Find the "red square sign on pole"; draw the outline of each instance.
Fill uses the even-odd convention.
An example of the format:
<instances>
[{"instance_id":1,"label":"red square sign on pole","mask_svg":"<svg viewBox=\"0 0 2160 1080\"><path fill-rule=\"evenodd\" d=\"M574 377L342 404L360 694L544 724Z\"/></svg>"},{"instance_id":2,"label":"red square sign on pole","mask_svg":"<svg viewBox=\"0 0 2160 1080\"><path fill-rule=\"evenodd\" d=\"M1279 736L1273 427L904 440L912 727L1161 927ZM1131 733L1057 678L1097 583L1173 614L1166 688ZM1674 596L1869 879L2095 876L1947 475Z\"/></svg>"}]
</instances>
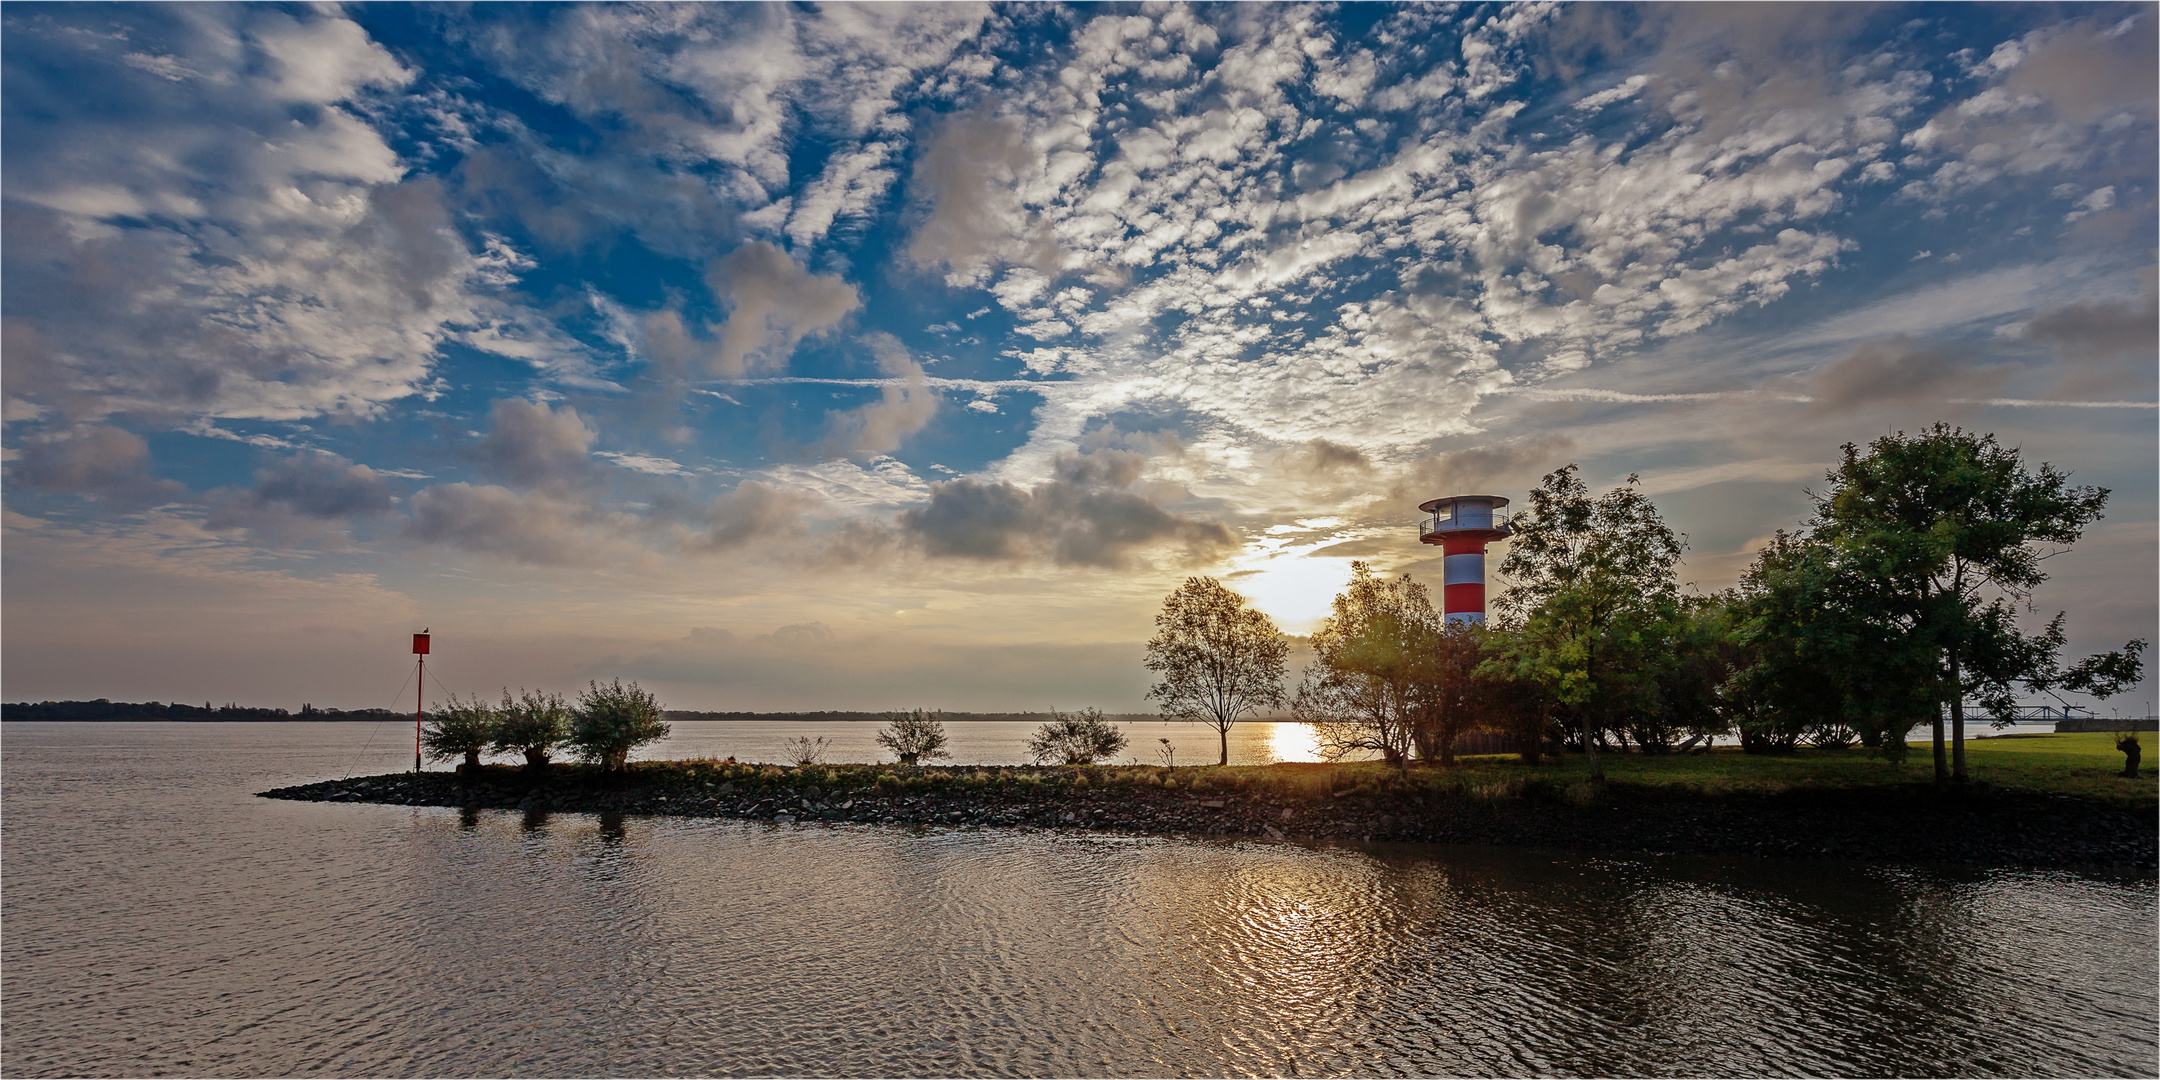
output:
<instances>
[{"instance_id":1,"label":"red square sign on pole","mask_svg":"<svg viewBox=\"0 0 2160 1080\"><path fill-rule=\"evenodd\" d=\"M413 653L417 655L427 655L430 651L430 633L415 633L413 637Z\"/></svg>"}]
</instances>

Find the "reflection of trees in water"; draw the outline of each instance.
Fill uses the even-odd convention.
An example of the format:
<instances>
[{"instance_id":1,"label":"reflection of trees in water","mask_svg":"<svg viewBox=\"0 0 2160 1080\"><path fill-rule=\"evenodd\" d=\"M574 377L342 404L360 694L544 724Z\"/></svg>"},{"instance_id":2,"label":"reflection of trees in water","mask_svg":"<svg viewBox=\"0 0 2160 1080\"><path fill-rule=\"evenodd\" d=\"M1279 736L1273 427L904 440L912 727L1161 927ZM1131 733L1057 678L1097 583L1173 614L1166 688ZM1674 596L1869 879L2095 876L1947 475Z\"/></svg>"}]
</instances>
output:
<instances>
[{"instance_id":1,"label":"reflection of trees in water","mask_svg":"<svg viewBox=\"0 0 2160 1080\"><path fill-rule=\"evenodd\" d=\"M1838 864L1635 861L1497 849L1369 855L1284 848L1274 858L1247 847L1215 860L1186 848L1152 866L1128 919L1153 931L1157 1011L1165 1028L1230 1071L1298 1071L1617 1074L1684 1071L1747 1076L1796 1071L1961 1073L2037 1063L1990 1046L1989 999L2002 983L1976 942L2001 938L1976 920L1968 876L1885 872Z\"/></svg>"},{"instance_id":2,"label":"reflection of trees in water","mask_svg":"<svg viewBox=\"0 0 2160 1080\"><path fill-rule=\"evenodd\" d=\"M1485 941L1479 950L1522 957L1517 986L1536 988L1546 1007L1526 1010L1520 1044L1538 1049L1520 1062L1532 1070L1600 1075L1681 1069L1736 1076L1804 1070L1859 1074L1898 1070L1950 1075L1988 1067L1971 1055L1987 1015L1985 970L1973 954L1979 931L1959 882L1925 874L1890 874L1838 863L1612 860L1580 856L1553 860L1545 870L1501 862L1477 878L1480 900L1495 907L1496 923L1538 928L1535 946L1513 951Z\"/></svg>"},{"instance_id":3,"label":"reflection of trees in water","mask_svg":"<svg viewBox=\"0 0 2160 1080\"><path fill-rule=\"evenodd\" d=\"M483 1071L517 1074L591 1071L591 1041L626 1039L651 1018L640 1016L636 1003L653 991L666 967L662 944L654 939L653 860L646 850L646 830L616 815L552 814L542 811L463 811L425 816L414 833L416 856L410 859L412 944L398 982L427 988L428 998L458 1011L457 1030L471 1034L417 1048L413 1072L473 1071L455 1062L490 1061ZM442 1054L440 1067L429 1068L430 1054Z\"/></svg>"}]
</instances>

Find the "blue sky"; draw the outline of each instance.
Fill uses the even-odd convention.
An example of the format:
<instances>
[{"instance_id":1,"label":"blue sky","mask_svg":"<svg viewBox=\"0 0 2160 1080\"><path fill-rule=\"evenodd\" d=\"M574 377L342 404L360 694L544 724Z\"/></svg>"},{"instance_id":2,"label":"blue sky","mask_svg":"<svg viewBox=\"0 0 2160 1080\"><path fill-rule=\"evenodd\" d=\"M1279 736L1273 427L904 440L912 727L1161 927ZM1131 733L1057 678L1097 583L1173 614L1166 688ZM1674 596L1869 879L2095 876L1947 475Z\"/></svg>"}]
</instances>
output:
<instances>
[{"instance_id":1,"label":"blue sky","mask_svg":"<svg viewBox=\"0 0 2160 1080\"><path fill-rule=\"evenodd\" d=\"M2068 611L2077 648L2153 635L2155 616L2155 10L2152 5L1420 6L6 6L3 10L7 695L389 705L409 630L435 629L440 672L462 690L636 677L688 708L1139 708L1152 610L1187 573L1220 575L1296 631L1308 630L1357 557L1429 578L1438 566L1411 533L1419 500L1471 490L1515 496L1571 460L1602 485L1636 474L1689 543L1688 581L1728 586L1768 534L1798 522L1840 444L1943 420L1987 431L2115 492L2107 519L2064 555L2037 606Z\"/></svg>"}]
</instances>

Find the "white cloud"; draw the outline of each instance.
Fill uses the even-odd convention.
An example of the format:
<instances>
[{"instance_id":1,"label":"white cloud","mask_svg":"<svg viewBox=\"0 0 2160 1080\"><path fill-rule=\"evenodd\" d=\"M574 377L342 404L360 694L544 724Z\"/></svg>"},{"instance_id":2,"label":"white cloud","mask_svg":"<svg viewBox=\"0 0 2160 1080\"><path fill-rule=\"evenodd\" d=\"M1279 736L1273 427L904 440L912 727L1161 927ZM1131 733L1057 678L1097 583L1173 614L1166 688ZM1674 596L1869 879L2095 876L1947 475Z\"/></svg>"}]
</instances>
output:
<instances>
[{"instance_id":1,"label":"white cloud","mask_svg":"<svg viewBox=\"0 0 2160 1080\"><path fill-rule=\"evenodd\" d=\"M296 419L331 413L368 416L425 387L438 344L452 335L471 337L518 318L487 290L502 268L470 250L453 225L434 180L409 178L396 154L360 114L360 98L407 84L414 76L350 21L324 14L291 16L270 8L197 9L160 25L166 63L113 62L93 41L40 25L12 25L16 40L42 51L60 78L100 79L130 107L66 109L75 96L55 89L43 98L63 111L10 145L5 184L18 203L6 217L10 321L32 327L43 350L34 377L11 389L13 396L82 417L125 411L149 416ZM11 66L11 79L40 77Z\"/></svg>"}]
</instances>

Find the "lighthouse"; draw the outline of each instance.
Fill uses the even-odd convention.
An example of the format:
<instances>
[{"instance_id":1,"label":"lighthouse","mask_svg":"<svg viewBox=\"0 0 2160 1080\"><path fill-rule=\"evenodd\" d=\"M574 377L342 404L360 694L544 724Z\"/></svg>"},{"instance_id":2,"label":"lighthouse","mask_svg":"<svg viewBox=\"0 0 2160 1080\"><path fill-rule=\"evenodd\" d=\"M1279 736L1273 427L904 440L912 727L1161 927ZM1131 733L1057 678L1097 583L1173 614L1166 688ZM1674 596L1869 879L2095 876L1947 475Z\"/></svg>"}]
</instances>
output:
<instances>
[{"instance_id":1,"label":"lighthouse","mask_svg":"<svg viewBox=\"0 0 2160 1080\"><path fill-rule=\"evenodd\" d=\"M1464 495L1434 499L1419 505L1419 510L1429 515L1420 525L1420 542L1440 546L1444 551L1443 608L1448 622L1485 623L1485 546L1511 535L1504 509L1510 500L1488 495Z\"/></svg>"}]
</instances>

